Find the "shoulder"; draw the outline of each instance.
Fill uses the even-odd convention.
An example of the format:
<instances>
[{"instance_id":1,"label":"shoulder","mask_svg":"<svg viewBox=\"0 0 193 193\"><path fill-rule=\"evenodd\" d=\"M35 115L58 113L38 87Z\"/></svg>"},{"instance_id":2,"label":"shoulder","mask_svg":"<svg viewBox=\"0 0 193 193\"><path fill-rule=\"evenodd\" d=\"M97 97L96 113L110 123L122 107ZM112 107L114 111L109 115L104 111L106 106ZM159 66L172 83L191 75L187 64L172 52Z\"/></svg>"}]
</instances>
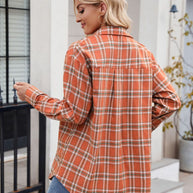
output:
<instances>
[{"instance_id":1,"label":"shoulder","mask_svg":"<svg viewBox=\"0 0 193 193\"><path fill-rule=\"evenodd\" d=\"M136 61L140 61L140 63L145 64L144 66L152 68L154 70L156 69L158 65L156 60L152 52L152 51L148 50L150 49L148 48L143 44L139 42L134 39L131 39L129 43L131 48L130 52L132 56L133 55L136 59L137 58L139 59Z\"/></svg>"},{"instance_id":2,"label":"shoulder","mask_svg":"<svg viewBox=\"0 0 193 193\"><path fill-rule=\"evenodd\" d=\"M90 46L94 44L95 42L96 44L96 42L99 38L100 40L99 35L95 34L91 35L90 35L86 37L85 37L82 39L75 42L74 42L70 45L68 50L72 51L73 50L86 50L90 48Z\"/></svg>"},{"instance_id":3,"label":"shoulder","mask_svg":"<svg viewBox=\"0 0 193 193\"><path fill-rule=\"evenodd\" d=\"M146 61L148 61L148 62L153 70L156 71L160 69L160 67L157 62L154 55L146 46L141 43L138 42L138 46L141 51L142 54Z\"/></svg>"},{"instance_id":4,"label":"shoulder","mask_svg":"<svg viewBox=\"0 0 193 193\"><path fill-rule=\"evenodd\" d=\"M69 47L66 53L66 56L70 56L77 57L75 56L79 55L83 53L83 47L85 46L82 46L82 40L78 40L80 41L73 42Z\"/></svg>"},{"instance_id":5,"label":"shoulder","mask_svg":"<svg viewBox=\"0 0 193 193\"><path fill-rule=\"evenodd\" d=\"M72 43L69 47L66 53L65 60L66 58L66 62L79 61L79 62L84 63L86 62L86 53L89 47L89 40L87 40L91 37L85 37L85 38Z\"/></svg>"},{"instance_id":6,"label":"shoulder","mask_svg":"<svg viewBox=\"0 0 193 193\"><path fill-rule=\"evenodd\" d=\"M134 39L130 40L133 41L131 43L133 48L137 49L138 51L142 53L147 57L153 59L151 58L155 58L154 57L151 51L143 44L139 42Z\"/></svg>"}]
</instances>

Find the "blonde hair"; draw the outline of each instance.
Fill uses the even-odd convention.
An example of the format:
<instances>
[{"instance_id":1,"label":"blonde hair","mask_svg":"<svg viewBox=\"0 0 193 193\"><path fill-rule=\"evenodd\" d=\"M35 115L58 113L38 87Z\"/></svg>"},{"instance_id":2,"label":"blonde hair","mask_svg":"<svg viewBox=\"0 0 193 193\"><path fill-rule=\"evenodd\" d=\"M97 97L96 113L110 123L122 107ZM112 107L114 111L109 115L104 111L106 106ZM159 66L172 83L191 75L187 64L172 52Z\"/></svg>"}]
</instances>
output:
<instances>
[{"instance_id":1,"label":"blonde hair","mask_svg":"<svg viewBox=\"0 0 193 193\"><path fill-rule=\"evenodd\" d=\"M111 26L119 27L123 27L127 29L129 29L131 24L131 20L128 15L127 12L127 7L128 5L126 0L79 0L79 2L86 4L92 4L97 6L101 3L103 2L107 7L107 9L106 13L104 17L104 21L106 25Z\"/></svg>"}]
</instances>

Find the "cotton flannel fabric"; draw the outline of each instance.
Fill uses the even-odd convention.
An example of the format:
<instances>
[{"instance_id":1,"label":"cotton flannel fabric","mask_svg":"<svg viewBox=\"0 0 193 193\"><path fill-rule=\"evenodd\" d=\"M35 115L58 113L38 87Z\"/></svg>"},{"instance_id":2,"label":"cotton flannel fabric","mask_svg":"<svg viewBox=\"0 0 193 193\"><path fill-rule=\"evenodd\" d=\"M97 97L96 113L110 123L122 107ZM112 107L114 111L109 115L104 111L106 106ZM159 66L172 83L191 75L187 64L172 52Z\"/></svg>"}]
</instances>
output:
<instances>
[{"instance_id":1,"label":"cotton flannel fabric","mask_svg":"<svg viewBox=\"0 0 193 193\"><path fill-rule=\"evenodd\" d=\"M180 101L173 88L163 71L156 62L151 52L131 37L124 28L107 26L101 28L94 34L72 44L66 53L63 79L64 95L63 100L52 98L47 95L32 85L26 92L26 101L48 117L60 121L58 145L50 176L56 176L70 193L150 193L151 189L151 133L158 125L180 107Z\"/></svg>"}]
</instances>

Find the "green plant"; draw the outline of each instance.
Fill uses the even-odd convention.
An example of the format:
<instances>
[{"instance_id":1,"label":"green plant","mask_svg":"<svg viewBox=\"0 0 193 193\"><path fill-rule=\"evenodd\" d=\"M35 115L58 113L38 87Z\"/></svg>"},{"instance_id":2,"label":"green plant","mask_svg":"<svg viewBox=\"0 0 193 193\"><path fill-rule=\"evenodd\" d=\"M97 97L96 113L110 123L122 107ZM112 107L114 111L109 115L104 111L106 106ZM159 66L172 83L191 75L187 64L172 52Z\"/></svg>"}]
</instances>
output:
<instances>
[{"instance_id":1,"label":"green plant","mask_svg":"<svg viewBox=\"0 0 193 193\"><path fill-rule=\"evenodd\" d=\"M178 50L179 55L171 57L173 62L172 62L171 66L168 66L164 69L171 82L176 85L179 89L181 89L180 99L182 104L180 109L174 114L173 121L166 122L163 127L163 131L170 128L175 128L177 132L183 139L188 140L193 140L193 62L192 60L190 64L184 56L183 51L183 50L179 45L177 42L177 38L172 34L174 34L174 30L172 29L168 31L168 32L170 40L173 42ZM178 20L179 23L181 27L184 31L183 36L187 38L188 38L188 40L185 46L188 46L189 49L193 49L193 22L189 17L187 13L182 18ZM189 116L189 121L188 123L183 120L180 116L180 114L184 108L187 108L190 112L186 115ZM178 128L178 122L182 123L186 128L187 132L186 130L183 135L180 132Z\"/></svg>"}]
</instances>

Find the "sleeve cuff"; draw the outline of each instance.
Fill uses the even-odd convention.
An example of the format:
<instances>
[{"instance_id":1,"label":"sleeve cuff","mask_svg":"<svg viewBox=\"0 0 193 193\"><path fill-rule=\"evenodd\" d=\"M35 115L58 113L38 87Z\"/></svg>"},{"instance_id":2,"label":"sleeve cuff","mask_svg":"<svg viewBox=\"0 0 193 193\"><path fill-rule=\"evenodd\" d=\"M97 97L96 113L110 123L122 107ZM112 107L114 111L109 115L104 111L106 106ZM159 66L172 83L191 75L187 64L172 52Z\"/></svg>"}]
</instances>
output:
<instances>
[{"instance_id":1,"label":"sleeve cuff","mask_svg":"<svg viewBox=\"0 0 193 193\"><path fill-rule=\"evenodd\" d=\"M25 101L32 105L33 107L35 105L37 97L38 96L44 93L42 92L34 86L31 85L26 91L25 94Z\"/></svg>"}]
</instances>

